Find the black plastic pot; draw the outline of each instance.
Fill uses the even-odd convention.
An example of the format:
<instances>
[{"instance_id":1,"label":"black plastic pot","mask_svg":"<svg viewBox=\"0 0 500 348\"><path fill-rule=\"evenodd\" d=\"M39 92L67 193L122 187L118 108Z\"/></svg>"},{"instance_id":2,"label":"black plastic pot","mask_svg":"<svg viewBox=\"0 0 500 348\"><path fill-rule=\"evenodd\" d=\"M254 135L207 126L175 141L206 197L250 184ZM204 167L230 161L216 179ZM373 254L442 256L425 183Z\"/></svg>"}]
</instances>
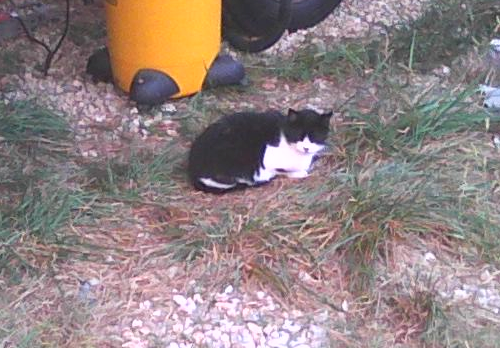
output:
<instances>
[{"instance_id":1,"label":"black plastic pot","mask_svg":"<svg viewBox=\"0 0 500 348\"><path fill-rule=\"evenodd\" d=\"M291 6L292 0L279 0L276 4L276 14L272 16L261 17L259 12L254 12L259 14L255 16L248 9L247 4L241 0L223 0L223 35L230 45L239 50L250 52L258 52L266 49L270 47L280 39L284 32L288 28L291 18ZM263 25L256 31L251 24L257 21Z\"/></svg>"},{"instance_id":2,"label":"black plastic pot","mask_svg":"<svg viewBox=\"0 0 500 348\"><path fill-rule=\"evenodd\" d=\"M223 0L223 16L230 15L240 28L246 32L257 36L262 35L269 31L269 26L276 22L279 18L279 12L280 0ZM323 20L339 5L342 0L291 0L291 16L287 28L290 32L311 27L317 24Z\"/></svg>"}]
</instances>

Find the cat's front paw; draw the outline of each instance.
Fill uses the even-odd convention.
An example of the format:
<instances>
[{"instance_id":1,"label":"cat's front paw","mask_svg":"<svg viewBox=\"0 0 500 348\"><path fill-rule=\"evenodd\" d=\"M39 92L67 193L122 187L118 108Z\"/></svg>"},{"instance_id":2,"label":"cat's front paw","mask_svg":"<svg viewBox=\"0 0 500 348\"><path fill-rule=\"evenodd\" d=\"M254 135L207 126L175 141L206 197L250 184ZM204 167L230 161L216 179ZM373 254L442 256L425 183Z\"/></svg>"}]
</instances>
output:
<instances>
[{"instance_id":1,"label":"cat's front paw","mask_svg":"<svg viewBox=\"0 0 500 348\"><path fill-rule=\"evenodd\" d=\"M308 176L310 174L306 171L305 170L301 171L297 171L291 172L286 173L287 177L292 178L304 178Z\"/></svg>"}]
</instances>

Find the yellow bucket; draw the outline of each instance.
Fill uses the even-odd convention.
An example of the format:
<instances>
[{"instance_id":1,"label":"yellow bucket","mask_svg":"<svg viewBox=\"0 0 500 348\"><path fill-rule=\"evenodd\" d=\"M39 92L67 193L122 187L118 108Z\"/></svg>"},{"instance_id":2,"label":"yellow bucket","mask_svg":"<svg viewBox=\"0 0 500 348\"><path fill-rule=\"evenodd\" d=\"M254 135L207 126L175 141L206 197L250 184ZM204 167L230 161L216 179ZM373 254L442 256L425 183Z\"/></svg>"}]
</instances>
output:
<instances>
[{"instance_id":1,"label":"yellow bucket","mask_svg":"<svg viewBox=\"0 0 500 348\"><path fill-rule=\"evenodd\" d=\"M131 85L137 72L143 69L151 69L163 72L176 82L180 92L170 97L180 97L193 94L201 90L207 72L219 52L221 37L221 0L106 0L106 12L110 59L115 83L126 92L130 92Z\"/></svg>"}]
</instances>

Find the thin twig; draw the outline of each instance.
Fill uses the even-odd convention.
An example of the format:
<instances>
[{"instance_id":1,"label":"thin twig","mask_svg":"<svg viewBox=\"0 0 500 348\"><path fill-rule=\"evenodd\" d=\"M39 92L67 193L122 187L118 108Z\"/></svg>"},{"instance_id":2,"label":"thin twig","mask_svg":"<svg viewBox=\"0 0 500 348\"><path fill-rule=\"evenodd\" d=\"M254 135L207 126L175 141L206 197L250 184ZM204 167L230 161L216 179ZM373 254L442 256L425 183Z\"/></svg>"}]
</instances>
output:
<instances>
[{"instance_id":1,"label":"thin twig","mask_svg":"<svg viewBox=\"0 0 500 348\"><path fill-rule=\"evenodd\" d=\"M47 52L47 57L46 57L43 70L44 76L48 76L48 71L52 62L53 58L59 49L69 30L70 10L70 0L66 0L66 6L65 27L61 36L54 49L52 51L46 43L36 38L32 35L24 22L16 12L11 13L11 17L16 19L20 24L22 28L29 40L37 44L42 46ZM12 0L8 0L14 8L18 8Z\"/></svg>"}]
</instances>

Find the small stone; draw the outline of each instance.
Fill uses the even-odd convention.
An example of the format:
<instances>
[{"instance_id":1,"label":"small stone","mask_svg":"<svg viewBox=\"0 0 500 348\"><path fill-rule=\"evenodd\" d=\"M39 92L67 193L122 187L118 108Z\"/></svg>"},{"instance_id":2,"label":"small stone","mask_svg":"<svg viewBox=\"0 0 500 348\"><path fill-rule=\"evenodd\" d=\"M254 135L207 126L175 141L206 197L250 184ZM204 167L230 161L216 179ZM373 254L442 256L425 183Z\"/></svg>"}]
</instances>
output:
<instances>
[{"instance_id":1,"label":"small stone","mask_svg":"<svg viewBox=\"0 0 500 348\"><path fill-rule=\"evenodd\" d=\"M220 337L221 342L226 343L230 343L230 337L227 333L223 333Z\"/></svg>"},{"instance_id":2,"label":"small stone","mask_svg":"<svg viewBox=\"0 0 500 348\"><path fill-rule=\"evenodd\" d=\"M183 324L179 323L177 323L172 326L172 330L176 333L181 333L184 329L184 328Z\"/></svg>"},{"instance_id":3,"label":"small stone","mask_svg":"<svg viewBox=\"0 0 500 348\"><path fill-rule=\"evenodd\" d=\"M266 335L270 335L277 329L276 326L276 325L270 323L268 324L264 327L263 331Z\"/></svg>"},{"instance_id":4,"label":"small stone","mask_svg":"<svg viewBox=\"0 0 500 348\"><path fill-rule=\"evenodd\" d=\"M344 312L348 312L349 309L348 302L345 300L344 299L341 305L341 307Z\"/></svg>"},{"instance_id":5,"label":"small stone","mask_svg":"<svg viewBox=\"0 0 500 348\"><path fill-rule=\"evenodd\" d=\"M294 323L290 320L286 319L283 324L282 327L283 330L286 330L292 333L296 333L296 332L300 331L301 327L300 325Z\"/></svg>"},{"instance_id":6,"label":"small stone","mask_svg":"<svg viewBox=\"0 0 500 348\"><path fill-rule=\"evenodd\" d=\"M160 107L163 112L168 113L175 113L177 110L175 106L175 105L168 103L170 104L164 104Z\"/></svg>"},{"instance_id":7,"label":"small stone","mask_svg":"<svg viewBox=\"0 0 500 348\"><path fill-rule=\"evenodd\" d=\"M138 328L142 327L143 323L142 320L138 319L134 319L132 322L132 328Z\"/></svg>"},{"instance_id":8,"label":"small stone","mask_svg":"<svg viewBox=\"0 0 500 348\"><path fill-rule=\"evenodd\" d=\"M150 309L152 305L150 301L148 300L144 301L139 304L140 309L150 310L148 309Z\"/></svg>"},{"instance_id":9,"label":"small stone","mask_svg":"<svg viewBox=\"0 0 500 348\"><path fill-rule=\"evenodd\" d=\"M160 310L156 310L151 314L156 317L160 317L162 315L162 311Z\"/></svg>"},{"instance_id":10,"label":"small stone","mask_svg":"<svg viewBox=\"0 0 500 348\"><path fill-rule=\"evenodd\" d=\"M193 300L196 302L201 304L205 302L204 301L201 296L201 295L197 293L193 295Z\"/></svg>"},{"instance_id":11,"label":"small stone","mask_svg":"<svg viewBox=\"0 0 500 348\"><path fill-rule=\"evenodd\" d=\"M135 336L131 330L127 329L125 329L122 333L122 337L128 340L132 340Z\"/></svg>"},{"instance_id":12,"label":"small stone","mask_svg":"<svg viewBox=\"0 0 500 348\"><path fill-rule=\"evenodd\" d=\"M265 298L266 294L264 292L260 291L259 290L256 294L258 299L261 300Z\"/></svg>"},{"instance_id":13,"label":"small stone","mask_svg":"<svg viewBox=\"0 0 500 348\"><path fill-rule=\"evenodd\" d=\"M203 342L204 338L205 337L203 333L199 331L195 331L192 336L196 344L199 345Z\"/></svg>"},{"instance_id":14,"label":"small stone","mask_svg":"<svg viewBox=\"0 0 500 348\"><path fill-rule=\"evenodd\" d=\"M225 294L229 294L233 292L234 288L233 290L233 286L229 285L225 288L224 292Z\"/></svg>"},{"instance_id":15,"label":"small stone","mask_svg":"<svg viewBox=\"0 0 500 348\"><path fill-rule=\"evenodd\" d=\"M290 337L290 334L284 331L280 331L276 333L278 335L273 334L275 335L271 335L271 340L270 338L267 342L268 346L273 347L279 348L283 347L287 347L288 342Z\"/></svg>"},{"instance_id":16,"label":"small stone","mask_svg":"<svg viewBox=\"0 0 500 348\"><path fill-rule=\"evenodd\" d=\"M189 314L191 314L196 310L197 306L193 300L192 298L187 298L185 305L179 308Z\"/></svg>"},{"instance_id":17,"label":"small stone","mask_svg":"<svg viewBox=\"0 0 500 348\"><path fill-rule=\"evenodd\" d=\"M492 277L489 271L488 270L484 270L480 275L480 280L483 282L487 282L491 281Z\"/></svg>"},{"instance_id":18,"label":"small stone","mask_svg":"<svg viewBox=\"0 0 500 348\"><path fill-rule=\"evenodd\" d=\"M469 293L466 291L459 289L455 289L453 293L454 293L454 300L464 300L470 297L470 293Z\"/></svg>"},{"instance_id":19,"label":"small stone","mask_svg":"<svg viewBox=\"0 0 500 348\"><path fill-rule=\"evenodd\" d=\"M139 329L139 332L144 335L147 335L151 333L151 330L147 327L143 327Z\"/></svg>"},{"instance_id":20,"label":"small stone","mask_svg":"<svg viewBox=\"0 0 500 348\"><path fill-rule=\"evenodd\" d=\"M221 339L221 333L219 329L213 329L215 330L211 331L211 336L212 336L214 340L218 340Z\"/></svg>"},{"instance_id":21,"label":"small stone","mask_svg":"<svg viewBox=\"0 0 500 348\"><path fill-rule=\"evenodd\" d=\"M187 300L184 296L180 295L174 295L173 297L173 301L179 306L181 307L186 306L187 302Z\"/></svg>"},{"instance_id":22,"label":"small stone","mask_svg":"<svg viewBox=\"0 0 500 348\"><path fill-rule=\"evenodd\" d=\"M431 252L426 252L424 256L424 260L428 262L431 262L436 261L436 256Z\"/></svg>"},{"instance_id":23,"label":"small stone","mask_svg":"<svg viewBox=\"0 0 500 348\"><path fill-rule=\"evenodd\" d=\"M94 286L96 286L100 284L100 281L99 280L95 278L92 278L88 280L89 285Z\"/></svg>"},{"instance_id":24,"label":"small stone","mask_svg":"<svg viewBox=\"0 0 500 348\"><path fill-rule=\"evenodd\" d=\"M256 338L263 335L263 332L261 327L254 323L250 322L246 324L248 329L252 334L254 338Z\"/></svg>"}]
</instances>

